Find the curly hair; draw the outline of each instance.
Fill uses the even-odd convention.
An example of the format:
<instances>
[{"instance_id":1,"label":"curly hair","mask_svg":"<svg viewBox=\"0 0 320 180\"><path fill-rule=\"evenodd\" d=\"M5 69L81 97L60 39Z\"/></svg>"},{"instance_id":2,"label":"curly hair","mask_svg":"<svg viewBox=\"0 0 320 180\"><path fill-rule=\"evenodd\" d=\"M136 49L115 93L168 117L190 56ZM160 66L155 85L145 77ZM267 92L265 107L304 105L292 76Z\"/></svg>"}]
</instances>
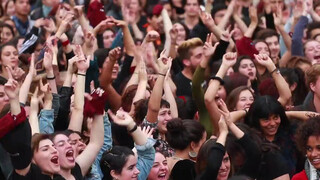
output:
<instances>
[{"instance_id":1,"label":"curly hair","mask_svg":"<svg viewBox=\"0 0 320 180\"><path fill-rule=\"evenodd\" d=\"M315 136L320 137L320 117L318 116L311 118L300 126L297 131L296 140L297 145L300 151L304 153L305 155L306 151L306 147L308 140L310 136Z\"/></svg>"}]
</instances>

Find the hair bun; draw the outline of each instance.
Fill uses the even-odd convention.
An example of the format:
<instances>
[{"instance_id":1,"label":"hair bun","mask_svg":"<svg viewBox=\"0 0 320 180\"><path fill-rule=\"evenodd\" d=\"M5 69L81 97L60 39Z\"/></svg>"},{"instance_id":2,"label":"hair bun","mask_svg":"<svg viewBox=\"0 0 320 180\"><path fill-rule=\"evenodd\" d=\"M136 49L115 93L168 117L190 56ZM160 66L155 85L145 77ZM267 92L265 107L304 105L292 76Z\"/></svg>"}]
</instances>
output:
<instances>
[{"instance_id":1,"label":"hair bun","mask_svg":"<svg viewBox=\"0 0 320 180\"><path fill-rule=\"evenodd\" d=\"M167 123L167 131L171 134L178 134L183 133L184 130L185 132L185 128L181 119L177 118L175 119L173 119Z\"/></svg>"}]
</instances>

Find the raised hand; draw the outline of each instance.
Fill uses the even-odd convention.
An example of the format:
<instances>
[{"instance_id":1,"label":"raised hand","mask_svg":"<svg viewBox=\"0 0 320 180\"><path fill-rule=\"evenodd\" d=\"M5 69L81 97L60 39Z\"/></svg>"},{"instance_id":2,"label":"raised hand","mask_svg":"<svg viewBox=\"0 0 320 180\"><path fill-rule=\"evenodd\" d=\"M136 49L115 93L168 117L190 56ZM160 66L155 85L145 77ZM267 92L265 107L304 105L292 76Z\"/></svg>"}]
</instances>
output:
<instances>
[{"instance_id":1,"label":"raised hand","mask_svg":"<svg viewBox=\"0 0 320 180\"><path fill-rule=\"evenodd\" d=\"M94 45L95 42L96 44L96 38L92 32L90 31L85 31L85 37L84 35L85 44L88 48L92 48Z\"/></svg>"},{"instance_id":2,"label":"raised hand","mask_svg":"<svg viewBox=\"0 0 320 180\"><path fill-rule=\"evenodd\" d=\"M207 35L206 41L203 47L204 49L204 53L205 57L209 58L210 57L213 55L219 42L215 43L214 47L212 44L213 35L214 37L213 33L211 33Z\"/></svg>"},{"instance_id":3,"label":"raised hand","mask_svg":"<svg viewBox=\"0 0 320 180\"><path fill-rule=\"evenodd\" d=\"M222 114L218 123L219 129L220 134L224 133L227 134L228 132L228 127L226 123L225 119L223 115Z\"/></svg>"},{"instance_id":4,"label":"raised hand","mask_svg":"<svg viewBox=\"0 0 320 180\"><path fill-rule=\"evenodd\" d=\"M46 70L53 70L52 66L53 56L53 46L50 44L49 43L46 47L46 50L44 54L43 65L44 66Z\"/></svg>"},{"instance_id":5,"label":"raised hand","mask_svg":"<svg viewBox=\"0 0 320 180\"><path fill-rule=\"evenodd\" d=\"M232 52L227 52L229 53L224 54L222 64L225 65L230 68L231 67L236 63L237 59L237 54Z\"/></svg>"},{"instance_id":6,"label":"raised hand","mask_svg":"<svg viewBox=\"0 0 320 180\"><path fill-rule=\"evenodd\" d=\"M216 26L216 25L211 15L211 14L201 11L200 10L199 15L201 20L206 27L210 29L211 27Z\"/></svg>"},{"instance_id":7,"label":"raised hand","mask_svg":"<svg viewBox=\"0 0 320 180\"><path fill-rule=\"evenodd\" d=\"M86 58L80 45L76 45L75 50L74 52L77 58L76 62L77 70L78 68L78 73L85 74L90 65L90 57L91 59L90 55Z\"/></svg>"},{"instance_id":8,"label":"raised hand","mask_svg":"<svg viewBox=\"0 0 320 180\"><path fill-rule=\"evenodd\" d=\"M107 29L113 27L115 25L113 17L109 16L106 16L106 19L102 21L94 28L94 32L97 34L101 34L102 33Z\"/></svg>"},{"instance_id":9,"label":"raised hand","mask_svg":"<svg viewBox=\"0 0 320 180\"><path fill-rule=\"evenodd\" d=\"M116 115L110 110L108 110L108 113L111 118L114 122L115 123L121 126L123 126L127 127L135 123L134 122L134 121L132 117L126 112L122 109L119 109L116 114Z\"/></svg>"},{"instance_id":10,"label":"raised hand","mask_svg":"<svg viewBox=\"0 0 320 180\"><path fill-rule=\"evenodd\" d=\"M158 32L153 30L151 31L149 31L146 36L146 42L152 42L157 40L157 38L158 40L160 36Z\"/></svg>"},{"instance_id":11,"label":"raised hand","mask_svg":"<svg viewBox=\"0 0 320 180\"><path fill-rule=\"evenodd\" d=\"M53 20L51 19L45 19L44 22L44 26L43 26L45 30L51 33L56 32L56 26Z\"/></svg>"},{"instance_id":12,"label":"raised hand","mask_svg":"<svg viewBox=\"0 0 320 180\"><path fill-rule=\"evenodd\" d=\"M280 26L284 25L283 19L282 16L282 12L280 8L279 7L276 13L273 13L274 23L276 26Z\"/></svg>"},{"instance_id":13,"label":"raised hand","mask_svg":"<svg viewBox=\"0 0 320 180\"><path fill-rule=\"evenodd\" d=\"M121 48L119 47L117 47L115 48L110 51L108 57L109 55L109 60L113 62L114 62L120 58L121 54Z\"/></svg>"},{"instance_id":14,"label":"raised hand","mask_svg":"<svg viewBox=\"0 0 320 180\"><path fill-rule=\"evenodd\" d=\"M44 96L44 101L46 102L50 101L51 102L53 98L52 93L51 94L49 83L47 83L44 85L42 81L42 80L41 78L39 83L40 85L40 90L41 92Z\"/></svg>"},{"instance_id":15,"label":"raised hand","mask_svg":"<svg viewBox=\"0 0 320 180\"><path fill-rule=\"evenodd\" d=\"M148 138L153 138L153 135L152 134L154 130L154 128L150 128L150 126L146 126L148 127L144 126L142 129L142 133Z\"/></svg>"},{"instance_id":16,"label":"raised hand","mask_svg":"<svg viewBox=\"0 0 320 180\"><path fill-rule=\"evenodd\" d=\"M14 78L12 75L12 71L13 71L11 67L7 66L6 69L8 73L8 80L6 84L4 86L4 90L7 95L9 99L13 99L18 98L19 90L19 84Z\"/></svg>"},{"instance_id":17,"label":"raised hand","mask_svg":"<svg viewBox=\"0 0 320 180\"><path fill-rule=\"evenodd\" d=\"M159 73L164 74L166 74L169 68L169 63L167 62L172 61L172 58L171 57L167 57L165 54L165 48L161 53L159 58L157 59L157 63L159 67Z\"/></svg>"},{"instance_id":18,"label":"raised hand","mask_svg":"<svg viewBox=\"0 0 320 180\"><path fill-rule=\"evenodd\" d=\"M222 32L220 39L224 41L229 42L232 36L233 36L234 30L231 31L231 26L228 26L226 30Z\"/></svg>"},{"instance_id":19,"label":"raised hand","mask_svg":"<svg viewBox=\"0 0 320 180\"><path fill-rule=\"evenodd\" d=\"M265 67L270 71L274 71L272 70L276 67L275 66L271 58L266 54L257 54L259 55L254 55L255 58L257 62L261 65Z\"/></svg>"},{"instance_id":20,"label":"raised hand","mask_svg":"<svg viewBox=\"0 0 320 180\"><path fill-rule=\"evenodd\" d=\"M70 24L73 18L74 18L74 14L73 14L69 12L65 14L62 19L59 27L56 33L56 36L59 37L68 30L68 28L72 27L71 26Z\"/></svg>"},{"instance_id":21,"label":"raised hand","mask_svg":"<svg viewBox=\"0 0 320 180\"><path fill-rule=\"evenodd\" d=\"M178 30L176 25L173 25L173 27L169 32L171 40L171 42L175 44L177 39L178 34Z\"/></svg>"},{"instance_id":22,"label":"raised hand","mask_svg":"<svg viewBox=\"0 0 320 180\"><path fill-rule=\"evenodd\" d=\"M24 79L24 77L25 71L20 68L21 67L17 67L13 69L12 69L11 73L12 73L13 78L19 82L23 81Z\"/></svg>"},{"instance_id":23,"label":"raised hand","mask_svg":"<svg viewBox=\"0 0 320 180\"><path fill-rule=\"evenodd\" d=\"M30 105L31 109L32 109L38 112L39 108L39 100L38 93L39 89L37 86L31 98Z\"/></svg>"},{"instance_id":24,"label":"raised hand","mask_svg":"<svg viewBox=\"0 0 320 180\"><path fill-rule=\"evenodd\" d=\"M127 22L122 20L118 20L114 19L113 21L116 26L121 28L125 28L123 27L128 26Z\"/></svg>"},{"instance_id":25,"label":"raised hand","mask_svg":"<svg viewBox=\"0 0 320 180\"><path fill-rule=\"evenodd\" d=\"M224 118L227 125L231 124L232 123L230 113L227 107L227 106L224 101L220 98L217 103L218 107L218 110Z\"/></svg>"},{"instance_id":26,"label":"raised hand","mask_svg":"<svg viewBox=\"0 0 320 180\"><path fill-rule=\"evenodd\" d=\"M33 52L31 55L31 58L29 68L28 74L32 75L33 79L36 75L35 62L35 56Z\"/></svg>"}]
</instances>

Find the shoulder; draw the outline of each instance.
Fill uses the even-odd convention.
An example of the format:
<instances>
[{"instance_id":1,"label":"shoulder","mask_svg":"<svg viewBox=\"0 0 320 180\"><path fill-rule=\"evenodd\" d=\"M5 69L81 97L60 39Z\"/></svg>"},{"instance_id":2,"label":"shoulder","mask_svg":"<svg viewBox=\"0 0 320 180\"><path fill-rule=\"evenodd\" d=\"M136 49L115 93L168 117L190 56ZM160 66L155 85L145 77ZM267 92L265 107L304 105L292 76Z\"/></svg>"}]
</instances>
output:
<instances>
[{"instance_id":1,"label":"shoulder","mask_svg":"<svg viewBox=\"0 0 320 180\"><path fill-rule=\"evenodd\" d=\"M308 180L305 170L302 171L296 174L292 177L292 180Z\"/></svg>"},{"instance_id":2,"label":"shoulder","mask_svg":"<svg viewBox=\"0 0 320 180\"><path fill-rule=\"evenodd\" d=\"M81 168L77 162L74 168L72 168L71 173L75 178L75 179L80 180L78 179L83 179L82 172L81 173Z\"/></svg>"},{"instance_id":3,"label":"shoulder","mask_svg":"<svg viewBox=\"0 0 320 180\"><path fill-rule=\"evenodd\" d=\"M172 169L170 177L170 179L176 180L174 179L185 179L183 180L191 179L195 179L196 175L195 168L195 163L193 161L189 160L181 160L177 162Z\"/></svg>"}]
</instances>

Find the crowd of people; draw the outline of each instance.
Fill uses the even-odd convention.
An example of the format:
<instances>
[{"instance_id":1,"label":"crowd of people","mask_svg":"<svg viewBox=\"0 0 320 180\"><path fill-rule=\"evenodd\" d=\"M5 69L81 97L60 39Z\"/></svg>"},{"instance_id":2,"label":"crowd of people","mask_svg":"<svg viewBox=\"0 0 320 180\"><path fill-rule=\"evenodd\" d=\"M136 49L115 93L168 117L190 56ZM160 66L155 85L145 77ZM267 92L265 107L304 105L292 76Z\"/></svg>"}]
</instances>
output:
<instances>
[{"instance_id":1,"label":"crowd of people","mask_svg":"<svg viewBox=\"0 0 320 180\"><path fill-rule=\"evenodd\" d=\"M320 0L118 0L1 0L0 11L0 179L24 180L61 179L76 180L80 179L125 180L129 179L150 180L224 180L228 179L239 180L319 180L320 173Z\"/></svg>"}]
</instances>

